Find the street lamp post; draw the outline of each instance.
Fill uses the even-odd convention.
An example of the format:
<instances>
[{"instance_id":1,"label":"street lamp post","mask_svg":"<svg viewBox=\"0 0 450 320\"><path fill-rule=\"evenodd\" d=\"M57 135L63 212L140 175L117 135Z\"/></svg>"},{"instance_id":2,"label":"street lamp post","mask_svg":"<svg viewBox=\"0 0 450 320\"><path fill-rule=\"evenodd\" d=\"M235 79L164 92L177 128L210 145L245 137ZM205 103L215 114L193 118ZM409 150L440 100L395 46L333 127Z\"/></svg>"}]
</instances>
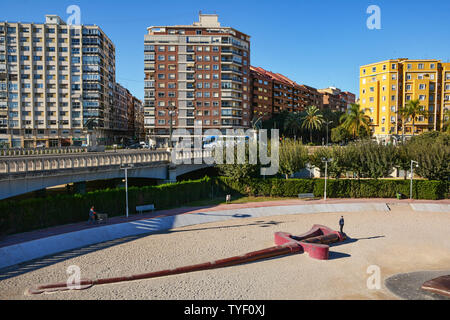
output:
<instances>
[{"instance_id":1,"label":"street lamp post","mask_svg":"<svg viewBox=\"0 0 450 320\"><path fill-rule=\"evenodd\" d=\"M176 109L175 106L170 105L167 109L168 109L168 113L170 117L170 128L169 147L171 150L173 147L172 139L173 137L173 117L176 113Z\"/></svg>"},{"instance_id":2,"label":"street lamp post","mask_svg":"<svg viewBox=\"0 0 450 320\"><path fill-rule=\"evenodd\" d=\"M125 171L125 180L126 198L126 216L127 218L129 217L129 213L128 196L128 169L131 169L135 166L131 164L129 165L127 165L121 166L121 169Z\"/></svg>"},{"instance_id":3,"label":"street lamp post","mask_svg":"<svg viewBox=\"0 0 450 320\"><path fill-rule=\"evenodd\" d=\"M415 163L416 167L419 167L419 165L417 161L411 160L411 169L410 186L410 200L414 199L413 198L413 183L414 169L414 165Z\"/></svg>"},{"instance_id":4,"label":"street lamp post","mask_svg":"<svg viewBox=\"0 0 450 320\"><path fill-rule=\"evenodd\" d=\"M329 144L329 125L333 123L333 121L326 121L327 134L326 143L327 147Z\"/></svg>"},{"instance_id":5,"label":"street lamp post","mask_svg":"<svg viewBox=\"0 0 450 320\"><path fill-rule=\"evenodd\" d=\"M322 162L326 163L325 164L325 179L324 196L324 200L327 200L327 179L328 171L328 163L332 162L334 160L332 159L322 158Z\"/></svg>"}]
</instances>

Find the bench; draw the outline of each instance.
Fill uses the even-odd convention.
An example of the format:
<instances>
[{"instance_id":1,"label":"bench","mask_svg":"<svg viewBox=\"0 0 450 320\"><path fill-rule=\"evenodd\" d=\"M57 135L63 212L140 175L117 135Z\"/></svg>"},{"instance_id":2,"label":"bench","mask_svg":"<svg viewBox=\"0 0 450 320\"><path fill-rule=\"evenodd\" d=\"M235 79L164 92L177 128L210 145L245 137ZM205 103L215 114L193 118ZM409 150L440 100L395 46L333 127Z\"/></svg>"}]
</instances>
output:
<instances>
[{"instance_id":1,"label":"bench","mask_svg":"<svg viewBox=\"0 0 450 320\"><path fill-rule=\"evenodd\" d=\"M108 218L108 214L105 214L97 213L97 220L99 224L103 224L101 223L107 224Z\"/></svg>"},{"instance_id":2,"label":"bench","mask_svg":"<svg viewBox=\"0 0 450 320\"><path fill-rule=\"evenodd\" d=\"M315 198L315 195L312 193L306 193L302 194L298 194L298 198L301 199L311 198Z\"/></svg>"},{"instance_id":3,"label":"bench","mask_svg":"<svg viewBox=\"0 0 450 320\"><path fill-rule=\"evenodd\" d=\"M154 204L150 204L152 205L148 205L138 206L136 207L136 211L140 214L142 214L144 212L155 211L155 207Z\"/></svg>"}]
</instances>

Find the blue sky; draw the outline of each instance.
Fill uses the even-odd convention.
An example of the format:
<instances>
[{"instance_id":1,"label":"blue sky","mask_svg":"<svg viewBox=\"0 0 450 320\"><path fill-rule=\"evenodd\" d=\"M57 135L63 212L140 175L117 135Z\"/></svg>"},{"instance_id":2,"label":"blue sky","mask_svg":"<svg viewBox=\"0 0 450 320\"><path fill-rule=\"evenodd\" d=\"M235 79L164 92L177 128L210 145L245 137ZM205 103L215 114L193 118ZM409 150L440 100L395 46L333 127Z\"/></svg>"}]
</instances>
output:
<instances>
[{"instance_id":1,"label":"blue sky","mask_svg":"<svg viewBox=\"0 0 450 320\"><path fill-rule=\"evenodd\" d=\"M270 1L264 0L192 1L92 0L16 0L3 3L0 15L0 20L30 22L43 22L45 14L58 14L66 21L69 16L65 9L70 5L78 5L81 9L81 23L86 24L98 24L116 44L116 79L139 98L143 98L143 40L147 26L160 25L191 24L198 19L198 12L217 13L223 26L231 26L251 36L251 64L286 75L297 82L319 88L331 86L358 93L358 71L360 65L392 58L436 58L450 63L449 19L450 1L446 0L409 1L401 0L300 0ZM371 15L366 12L369 5L377 5L381 11L381 30L368 30L366 21Z\"/></svg>"}]
</instances>

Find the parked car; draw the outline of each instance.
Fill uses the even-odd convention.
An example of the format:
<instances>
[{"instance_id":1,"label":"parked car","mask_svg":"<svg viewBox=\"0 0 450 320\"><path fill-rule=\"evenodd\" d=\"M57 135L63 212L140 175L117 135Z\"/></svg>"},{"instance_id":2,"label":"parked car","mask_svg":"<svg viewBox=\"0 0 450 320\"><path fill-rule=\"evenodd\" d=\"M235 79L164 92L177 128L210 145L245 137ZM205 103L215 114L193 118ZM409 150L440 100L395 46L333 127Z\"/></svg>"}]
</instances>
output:
<instances>
[{"instance_id":1,"label":"parked car","mask_svg":"<svg viewBox=\"0 0 450 320\"><path fill-rule=\"evenodd\" d=\"M141 148L145 149L149 149L149 145L145 142L141 142L139 143L141 147Z\"/></svg>"},{"instance_id":2,"label":"parked car","mask_svg":"<svg viewBox=\"0 0 450 320\"><path fill-rule=\"evenodd\" d=\"M139 144L133 144L128 146L127 145L126 149L140 149L141 147L141 145Z\"/></svg>"}]
</instances>

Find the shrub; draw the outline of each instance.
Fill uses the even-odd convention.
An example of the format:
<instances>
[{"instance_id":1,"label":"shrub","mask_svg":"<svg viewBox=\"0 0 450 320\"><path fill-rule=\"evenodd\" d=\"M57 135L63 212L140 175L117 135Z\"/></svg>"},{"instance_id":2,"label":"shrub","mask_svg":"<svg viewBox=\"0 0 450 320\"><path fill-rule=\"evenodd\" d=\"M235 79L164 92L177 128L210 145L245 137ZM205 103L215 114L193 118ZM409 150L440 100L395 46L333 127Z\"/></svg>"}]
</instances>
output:
<instances>
[{"instance_id":1,"label":"shrub","mask_svg":"<svg viewBox=\"0 0 450 320\"><path fill-rule=\"evenodd\" d=\"M93 205L99 213L106 213L111 217L124 215L126 203L124 188L94 191L83 195L61 195L44 198L21 200L4 200L0 202L0 234L11 234L30 231L60 225L79 222L87 220L89 208ZM135 187L129 188L129 208L131 214L135 213L136 206L147 204L155 204L156 208L161 209L180 206L188 202L208 198L211 194L212 179L208 178L199 180L182 182L157 186L150 186L139 188Z\"/></svg>"}]
</instances>

